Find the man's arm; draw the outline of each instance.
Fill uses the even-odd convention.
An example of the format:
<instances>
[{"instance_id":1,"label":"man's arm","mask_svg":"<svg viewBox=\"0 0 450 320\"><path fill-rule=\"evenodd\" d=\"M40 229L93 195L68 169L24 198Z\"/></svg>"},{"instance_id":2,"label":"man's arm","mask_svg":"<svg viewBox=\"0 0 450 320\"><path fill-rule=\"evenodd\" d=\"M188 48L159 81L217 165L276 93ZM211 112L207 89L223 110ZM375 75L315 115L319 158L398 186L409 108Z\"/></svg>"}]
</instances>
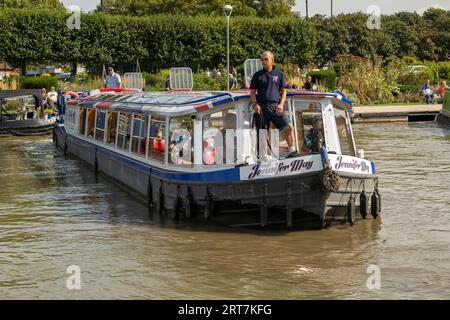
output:
<instances>
[{"instance_id":1,"label":"man's arm","mask_svg":"<svg viewBox=\"0 0 450 320\"><path fill-rule=\"evenodd\" d=\"M280 84L280 93L281 99L279 104L277 108L277 112L280 113L282 113L284 108L284 105L286 100L287 94L287 89L286 91L287 85L286 80L284 74L281 75Z\"/></svg>"},{"instance_id":2,"label":"man's arm","mask_svg":"<svg viewBox=\"0 0 450 320\"><path fill-rule=\"evenodd\" d=\"M287 94L287 90L284 88L282 88L281 93L281 99L279 104L277 108L277 111L278 113L282 113L284 108L284 105L286 100Z\"/></svg>"},{"instance_id":3,"label":"man's arm","mask_svg":"<svg viewBox=\"0 0 450 320\"><path fill-rule=\"evenodd\" d=\"M254 111L255 109L255 113L259 114L260 112L260 107L257 101L256 92L256 90L255 89L251 89L250 93L252 104L255 106Z\"/></svg>"}]
</instances>

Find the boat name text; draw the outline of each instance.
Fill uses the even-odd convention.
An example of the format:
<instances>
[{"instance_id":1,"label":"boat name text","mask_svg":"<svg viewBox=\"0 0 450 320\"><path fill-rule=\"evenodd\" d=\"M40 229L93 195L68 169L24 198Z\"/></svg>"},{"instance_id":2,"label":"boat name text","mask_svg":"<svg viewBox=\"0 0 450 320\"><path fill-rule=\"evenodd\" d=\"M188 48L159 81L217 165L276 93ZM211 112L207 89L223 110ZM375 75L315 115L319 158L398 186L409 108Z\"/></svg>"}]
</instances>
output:
<instances>
[{"instance_id":1,"label":"boat name text","mask_svg":"<svg viewBox=\"0 0 450 320\"><path fill-rule=\"evenodd\" d=\"M255 177L264 176L276 175L280 173L293 172L305 171L309 171L313 167L314 161L307 161L303 160L295 160L289 164L284 164L283 162L277 163L268 167L263 167L259 164L252 167L252 171L248 177L249 181L255 178Z\"/></svg>"}]
</instances>

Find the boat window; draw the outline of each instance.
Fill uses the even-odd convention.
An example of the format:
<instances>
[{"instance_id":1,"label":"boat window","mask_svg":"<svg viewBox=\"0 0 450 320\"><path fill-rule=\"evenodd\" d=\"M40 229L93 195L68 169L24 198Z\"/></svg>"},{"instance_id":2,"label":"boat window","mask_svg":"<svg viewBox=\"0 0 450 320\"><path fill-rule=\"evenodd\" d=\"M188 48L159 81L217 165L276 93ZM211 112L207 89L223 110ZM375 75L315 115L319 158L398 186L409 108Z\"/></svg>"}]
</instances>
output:
<instances>
[{"instance_id":1,"label":"boat window","mask_svg":"<svg viewBox=\"0 0 450 320\"><path fill-rule=\"evenodd\" d=\"M295 115L297 136L297 140L300 146L301 154L307 154L320 152L321 147L325 146L322 112L320 103L316 102L299 101L295 101L294 105L295 111Z\"/></svg>"},{"instance_id":2,"label":"boat window","mask_svg":"<svg viewBox=\"0 0 450 320\"><path fill-rule=\"evenodd\" d=\"M149 153L149 159L156 160L163 163L165 159L164 158L166 146L165 136L166 130L166 120L164 117L152 116L151 118L149 144L150 142Z\"/></svg>"},{"instance_id":3,"label":"boat window","mask_svg":"<svg viewBox=\"0 0 450 320\"><path fill-rule=\"evenodd\" d=\"M146 152L147 140L147 116L141 115L134 115L133 122L134 120L132 139L131 152L135 154L145 157Z\"/></svg>"},{"instance_id":4,"label":"boat window","mask_svg":"<svg viewBox=\"0 0 450 320\"><path fill-rule=\"evenodd\" d=\"M94 131L95 119L96 111L95 109L92 109L88 110L87 136L89 138L93 138L94 136Z\"/></svg>"},{"instance_id":5,"label":"boat window","mask_svg":"<svg viewBox=\"0 0 450 320\"><path fill-rule=\"evenodd\" d=\"M105 134L106 115L106 111L101 110L97 110L97 119L96 124L95 139L99 141L103 142Z\"/></svg>"},{"instance_id":6,"label":"boat window","mask_svg":"<svg viewBox=\"0 0 450 320\"><path fill-rule=\"evenodd\" d=\"M205 115L203 118L203 164L208 165L224 164L226 163L231 164L236 162L236 134L237 122L236 124L237 117L235 109L230 108L216 113Z\"/></svg>"},{"instance_id":7,"label":"boat window","mask_svg":"<svg viewBox=\"0 0 450 320\"><path fill-rule=\"evenodd\" d=\"M108 144L116 145L115 144L117 133L117 122L118 116L117 112L108 112L108 119L107 132L107 136L106 140Z\"/></svg>"},{"instance_id":8,"label":"boat window","mask_svg":"<svg viewBox=\"0 0 450 320\"><path fill-rule=\"evenodd\" d=\"M194 157L193 146L193 121L190 116L184 116L182 117L175 117L170 119L169 134L169 163L182 166L192 166Z\"/></svg>"},{"instance_id":9,"label":"boat window","mask_svg":"<svg viewBox=\"0 0 450 320\"><path fill-rule=\"evenodd\" d=\"M86 134L85 129L86 123L86 119L87 113L85 108L80 108L80 116L79 129L79 133L80 135L84 135Z\"/></svg>"},{"instance_id":10,"label":"boat window","mask_svg":"<svg viewBox=\"0 0 450 320\"><path fill-rule=\"evenodd\" d=\"M131 119L132 115L130 114L120 112L118 122L117 141L117 147L120 149L127 151L129 150L130 131L131 129Z\"/></svg>"},{"instance_id":11,"label":"boat window","mask_svg":"<svg viewBox=\"0 0 450 320\"><path fill-rule=\"evenodd\" d=\"M355 150L351 133L348 119L346 111L341 109L334 105L334 111L339 140L341 148L341 153L344 155L348 155L355 156Z\"/></svg>"}]
</instances>

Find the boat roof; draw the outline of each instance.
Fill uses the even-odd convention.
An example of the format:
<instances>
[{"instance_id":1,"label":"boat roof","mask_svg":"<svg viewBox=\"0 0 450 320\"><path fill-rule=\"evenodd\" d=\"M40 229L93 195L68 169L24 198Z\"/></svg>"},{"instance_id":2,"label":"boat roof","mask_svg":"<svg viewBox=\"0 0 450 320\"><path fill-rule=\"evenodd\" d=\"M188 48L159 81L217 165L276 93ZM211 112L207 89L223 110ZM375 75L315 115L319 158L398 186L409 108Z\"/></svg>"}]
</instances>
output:
<instances>
[{"instance_id":1,"label":"boat roof","mask_svg":"<svg viewBox=\"0 0 450 320\"><path fill-rule=\"evenodd\" d=\"M229 92L217 92L213 91L209 92L182 91L158 92L124 93L119 91L111 92L101 92L90 96L84 99L69 101L69 105L78 105L88 108L106 109L114 111L121 111L168 116L175 116L206 111L212 108L243 100L250 99L250 91ZM332 93L304 91L295 91L289 90L287 96L293 98L304 98L317 100L330 99L341 108L349 111L352 107L351 102L346 98L344 94L336 90Z\"/></svg>"}]
</instances>

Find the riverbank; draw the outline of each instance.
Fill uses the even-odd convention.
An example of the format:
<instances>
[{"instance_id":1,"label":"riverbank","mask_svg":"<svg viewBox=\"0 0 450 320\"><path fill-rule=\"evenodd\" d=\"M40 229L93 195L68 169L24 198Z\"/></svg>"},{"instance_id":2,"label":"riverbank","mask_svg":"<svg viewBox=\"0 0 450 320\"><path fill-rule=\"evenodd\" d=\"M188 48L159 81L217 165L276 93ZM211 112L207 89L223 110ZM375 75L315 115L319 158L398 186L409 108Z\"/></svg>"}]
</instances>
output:
<instances>
[{"instance_id":1,"label":"riverbank","mask_svg":"<svg viewBox=\"0 0 450 320\"><path fill-rule=\"evenodd\" d=\"M352 122L357 123L363 122L364 123L368 122L372 123L377 122L397 122L420 121L433 121L436 116L442 108L442 104L425 104L421 105L417 104L418 105L394 105L372 106L357 106L353 107L352 118Z\"/></svg>"}]
</instances>

